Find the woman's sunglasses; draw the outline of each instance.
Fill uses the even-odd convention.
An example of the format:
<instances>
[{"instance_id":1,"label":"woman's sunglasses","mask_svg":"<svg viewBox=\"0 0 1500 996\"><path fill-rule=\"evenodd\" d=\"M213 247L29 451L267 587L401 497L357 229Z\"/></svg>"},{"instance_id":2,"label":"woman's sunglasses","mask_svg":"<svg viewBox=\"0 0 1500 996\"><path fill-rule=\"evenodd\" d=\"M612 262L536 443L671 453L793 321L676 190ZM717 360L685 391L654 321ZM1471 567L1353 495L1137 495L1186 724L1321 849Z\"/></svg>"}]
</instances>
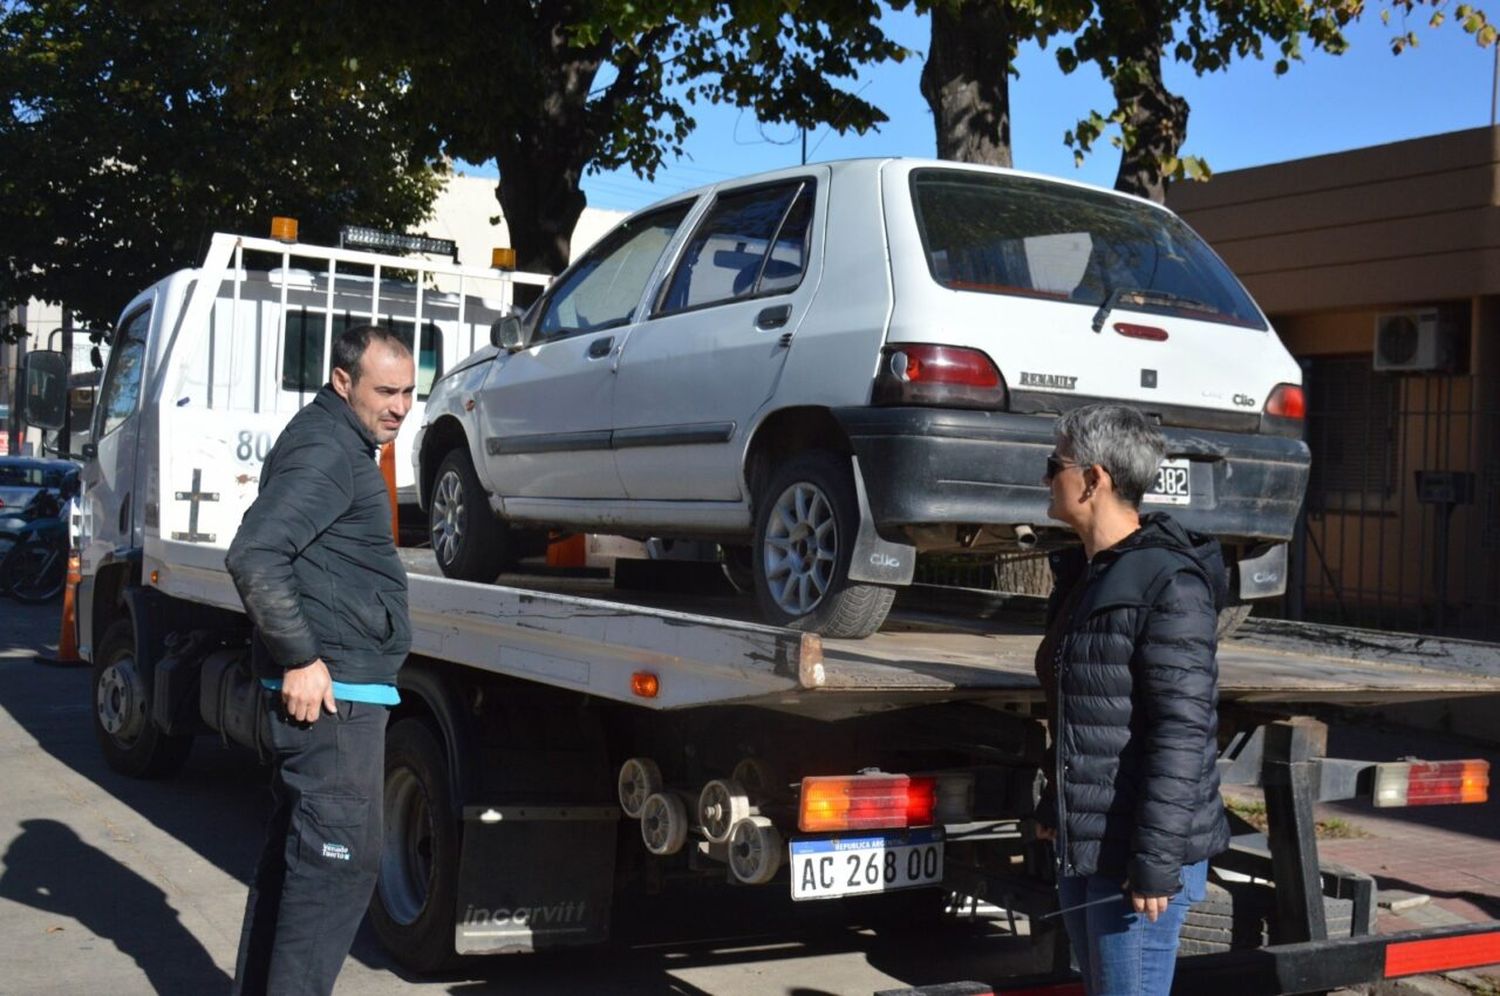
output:
<instances>
[{"instance_id":1,"label":"woman's sunglasses","mask_svg":"<svg viewBox=\"0 0 1500 996\"><path fill-rule=\"evenodd\" d=\"M1064 460L1055 453L1048 455L1046 462L1046 477L1050 479L1054 478L1060 474L1063 470L1069 467L1078 466L1076 462Z\"/></svg>"}]
</instances>

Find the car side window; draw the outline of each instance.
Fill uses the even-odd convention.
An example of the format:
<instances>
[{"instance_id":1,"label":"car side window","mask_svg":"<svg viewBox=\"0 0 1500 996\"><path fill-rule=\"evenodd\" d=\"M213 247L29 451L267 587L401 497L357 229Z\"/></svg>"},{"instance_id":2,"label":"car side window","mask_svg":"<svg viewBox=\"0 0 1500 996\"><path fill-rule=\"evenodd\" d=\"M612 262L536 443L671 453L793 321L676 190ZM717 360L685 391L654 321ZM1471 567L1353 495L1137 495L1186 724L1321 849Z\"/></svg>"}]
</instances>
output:
<instances>
[{"instance_id":1,"label":"car side window","mask_svg":"<svg viewBox=\"0 0 1500 996\"><path fill-rule=\"evenodd\" d=\"M664 293L657 314L666 315L728 301L790 291L800 284L805 269L815 185L810 179L731 192L720 197L694 233Z\"/></svg>"},{"instance_id":2,"label":"car side window","mask_svg":"<svg viewBox=\"0 0 1500 996\"><path fill-rule=\"evenodd\" d=\"M146 340L151 313L149 308L143 308L124 320L114 338L107 371L98 408L100 425L96 438L101 438L113 431L135 412L138 404L145 362Z\"/></svg>"},{"instance_id":3,"label":"car side window","mask_svg":"<svg viewBox=\"0 0 1500 996\"><path fill-rule=\"evenodd\" d=\"M535 343L622 325L633 320L635 309L659 260L693 203L688 201L624 222L567 271L546 300L531 341Z\"/></svg>"}]
</instances>

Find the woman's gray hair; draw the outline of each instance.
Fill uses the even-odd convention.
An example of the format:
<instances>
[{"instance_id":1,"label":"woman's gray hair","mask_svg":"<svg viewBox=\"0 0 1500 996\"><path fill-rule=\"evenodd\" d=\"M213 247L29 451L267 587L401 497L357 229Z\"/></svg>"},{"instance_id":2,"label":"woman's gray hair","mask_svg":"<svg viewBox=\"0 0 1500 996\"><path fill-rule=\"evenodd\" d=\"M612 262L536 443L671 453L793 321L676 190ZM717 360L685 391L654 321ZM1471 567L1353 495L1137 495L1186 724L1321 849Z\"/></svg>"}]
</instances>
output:
<instances>
[{"instance_id":1,"label":"woman's gray hair","mask_svg":"<svg viewBox=\"0 0 1500 996\"><path fill-rule=\"evenodd\" d=\"M1073 460L1085 467L1098 464L1108 471L1113 481L1115 493L1128 504L1138 507L1145 493L1153 486L1166 449L1165 439L1140 411L1129 406L1113 404L1092 404L1067 411L1057 419L1054 430L1058 444L1067 449Z\"/></svg>"}]
</instances>

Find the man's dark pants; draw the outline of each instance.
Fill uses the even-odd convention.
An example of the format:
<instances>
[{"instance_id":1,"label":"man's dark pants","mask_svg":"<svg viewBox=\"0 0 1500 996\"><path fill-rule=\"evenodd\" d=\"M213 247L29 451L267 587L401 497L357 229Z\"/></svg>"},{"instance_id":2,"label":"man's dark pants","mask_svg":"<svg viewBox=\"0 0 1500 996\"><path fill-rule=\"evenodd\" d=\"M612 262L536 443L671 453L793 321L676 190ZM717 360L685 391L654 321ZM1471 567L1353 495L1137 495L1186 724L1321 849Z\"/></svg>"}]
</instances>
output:
<instances>
[{"instance_id":1,"label":"man's dark pants","mask_svg":"<svg viewBox=\"0 0 1500 996\"><path fill-rule=\"evenodd\" d=\"M340 701L335 714L324 713L311 725L288 720L277 692L265 691L267 719L266 741L275 752L276 770L271 784L276 806L267 828L267 838L249 892L232 993L236 996L295 996L330 993L372 895L380 862L385 728L389 710L382 705Z\"/></svg>"}]
</instances>

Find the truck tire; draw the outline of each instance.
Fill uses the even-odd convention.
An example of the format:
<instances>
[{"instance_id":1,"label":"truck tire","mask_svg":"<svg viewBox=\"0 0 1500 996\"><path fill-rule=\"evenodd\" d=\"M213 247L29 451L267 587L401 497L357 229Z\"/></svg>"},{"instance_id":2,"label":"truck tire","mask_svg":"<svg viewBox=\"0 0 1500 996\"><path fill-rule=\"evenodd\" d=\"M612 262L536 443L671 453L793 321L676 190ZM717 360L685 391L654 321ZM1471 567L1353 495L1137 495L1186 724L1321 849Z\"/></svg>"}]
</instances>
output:
<instances>
[{"instance_id":1,"label":"truck tire","mask_svg":"<svg viewBox=\"0 0 1500 996\"><path fill-rule=\"evenodd\" d=\"M93 660L92 674L93 726L107 764L112 770L130 777L147 779L167 776L179 770L187 759L194 739L191 734L173 735L165 733L151 719L145 684L136 659L135 635L131 619L127 617L115 620L105 632Z\"/></svg>"},{"instance_id":2,"label":"truck tire","mask_svg":"<svg viewBox=\"0 0 1500 996\"><path fill-rule=\"evenodd\" d=\"M461 447L447 452L436 472L429 509L429 537L439 566L446 577L490 583L513 558L513 541L509 528L493 514L468 452Z\"/></svg>"},{"instance_id":3,"label":"truck tire","mask_svg":"<svg viewBox=\"0 0 1500 996\"><path fill-rule=\"evenodd\" d=\"M771 474L756 498L753 569L756 594L764 619L773 624L814 632L830 638L862 638L878 630L894 601L894 588L848 581L847 574L860 519L849 459L827 451L810 451L790 458Z\"/></svg>"},{"instance_id":4,"label":"truck tire","mask_svg":"<svg viewBox=\"0 0 1500 996\"><path fill-rule=\"evenodd\" d=\"M454 946L460 833L457 810L452 800L445 752L429 726L418 718L396 722L387 735L383 814L384 838L379 877L370 909L370 921L382 945L401 965L418 972L437 972L459 962Z\"/></svg>"},{"instance_id":5,"label":"truck tire","mask_svg":"<svg viewBox=\"0 0 1500 996\"><path fill-rule=\"evenodd\" d=\"M1209 882L1205 899L1193 905L1187 914L1180 935L1179 956L1214 953L1235 949L1255 948L1272 943L1276 925L1275 895L1272 887L1261 883L1239 882ZM1330 939L1350 936L1353 928L1353 901L1324 896L1323 900L1326 925Z\"/></svg>"}]
</instances>

